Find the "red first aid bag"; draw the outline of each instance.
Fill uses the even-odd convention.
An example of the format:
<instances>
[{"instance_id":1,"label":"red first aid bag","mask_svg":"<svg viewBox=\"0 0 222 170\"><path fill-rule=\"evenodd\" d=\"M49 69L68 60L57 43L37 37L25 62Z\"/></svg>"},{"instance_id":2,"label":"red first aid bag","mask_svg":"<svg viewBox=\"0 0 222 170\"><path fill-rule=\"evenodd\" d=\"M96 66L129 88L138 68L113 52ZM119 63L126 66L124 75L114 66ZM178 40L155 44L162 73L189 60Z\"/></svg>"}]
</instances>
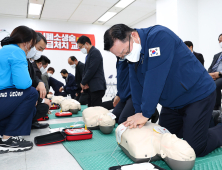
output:
<instances>
[{"instance_id":1,"label":"red first aid bag","mask_svg":"<svg viewBox=\"0 0 222 170\"><path fill-rule=\"evenodd\" d=\"M67 117L72 116L72 113L70 112L59 112L55 113L55 116L58 117Z\"/></svg>"},{"instance_id":2,"label":"red first aid bag","mask_svg":"<svg viewBox=\"0 0 222 170\"><path fill-rule=\"evenodd\" d=\"M35 137L34 139L34 143L38 146L51 145L49 144L59 143L65 141L71 141L84 140L91 139L93 134L93 132L91 130L83 128L68 128L64 129L62 131L56 132L49 134Z\"/></svg>"},{"instance_id":3,"label":"red first aid bag","mask_svg":"<svg viewBox=\"0 0 222 170\"><path fill-rule=\"evenodd\" d=\"M49 110L53 110L60 109L60 106L59 105L55 105L55 104L51 106Z\"/></svg>"}]
</instances>

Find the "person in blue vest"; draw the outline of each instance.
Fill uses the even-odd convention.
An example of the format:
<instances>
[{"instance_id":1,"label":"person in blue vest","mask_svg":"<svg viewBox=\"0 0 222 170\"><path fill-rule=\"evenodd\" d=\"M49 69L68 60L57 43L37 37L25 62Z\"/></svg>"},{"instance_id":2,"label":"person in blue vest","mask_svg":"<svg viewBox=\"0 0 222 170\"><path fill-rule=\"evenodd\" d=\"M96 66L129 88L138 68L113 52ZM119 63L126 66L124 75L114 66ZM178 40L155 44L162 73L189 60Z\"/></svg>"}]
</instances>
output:
<instances>
[{"instance_id":1,"label":"person in blue vest","mask_svg":"<svg viewBox=\"0 0 222 170\"><path fill-rule=\"evenodd\" d=\"M38 93L36 89L32 85L32 80L30 77L28 69L28 65L26 57L31 48L35 45L36 41L36 35L35 31L25 26L19 26L13 30L10 36L3 39L1 42L2 49L0 49L0 104L1 108L0 115L0 153L13 152L18 152L30 150L33 146L33 143L20 138L19 136L30 135L33 117L35 116L36 110L35 106L37 102L38 98Z\"/></svg>"},{"instance_id":2,"label":"person in blue vest","mask_svg":"<svg viewBox=\"0 0 222 170\"><path fill-rule=\"evenodd\" d=\"M129 62L129 73L132 98L136 114L128 118L124 125L130 128L142 127L154 113L158 103L162 105L162 108L159 120L159 124L169 130L172 134L176 134L179 138L183 137L195 151L198 157L204 156L222 145L222 127L219 123L216 127L209 128L211 118L216 96L216 87L214 82L200 62L195 58L191 52L179 37L169 29L159 25L142 29L133 29L123 24L117 24L108 29L104 35L104 49L111 52L116 56L122 58L126 58Z\"/></svg>"},{"instance_id":3,"label":"person in blue vest","mask_svg":"<svg viewBox=\"0 0 222 170\"><path fill-rule=\"evenodd\" d=\"M64 89L64 93L65 92L68 94L70 94L72 99L75 99L76 89L77 91L78 87L75 80L75 76L73 74L69 73L68 72L66 69L62 69L61 72L60 72L63 78L64 80L65 78L66 84L67 85L60 87L59 92L62 92Z\"/></svg>"},{"instance_id":4,"label":"person in blue vest","mask_svg":"<svg viewBox=\"0 0 222 170\"><path fill-rule=\"evenodd\" d=\"M130 87L129 76L129 71L128 60L124 59L119 59L121 58L117 57L117 61L116 65L117 71L117 94L114 99L113 102L113 104L114 108L113 113L116 117L118 124L120 124L126 121L128 117L129 117L135 114L135 109L134 109L132 100ZM159 115L159 113L156 108L156 110L152 117L151 116L151 121L154 123L156 123L158 119Z\"/></svg>"}]
</instances>

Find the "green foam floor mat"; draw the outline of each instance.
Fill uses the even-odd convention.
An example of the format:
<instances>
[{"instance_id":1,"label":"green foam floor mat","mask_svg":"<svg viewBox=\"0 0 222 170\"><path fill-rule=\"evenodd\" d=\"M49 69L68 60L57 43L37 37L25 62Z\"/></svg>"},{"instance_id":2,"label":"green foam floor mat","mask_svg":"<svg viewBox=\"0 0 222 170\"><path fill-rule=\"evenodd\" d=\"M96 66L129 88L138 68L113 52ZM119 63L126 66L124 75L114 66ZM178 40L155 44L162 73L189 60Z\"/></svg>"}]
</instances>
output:
<instances>
[{"instance_id":1,"label":"green foam floor mat","mask_svg":"<svg viewBox=\"0 0 222 170\"><path fill-rule=\"evenodd\" d=\"M117 159L120 165L130 164L133 163L117 145L115 134L115 128L112 133L107 135L103 134L100 130L93 130L93 138L88 140L74 141L67 141L63 142L64 146L77 161L83 170L107 170L113 166L118 166L116 159ZM204 157L196 158L195 165L192 170L222 170L222 148L218 148L209 154ZM160 160L160 161L151 162L167 170L172 170L168 166L164 161ZM61 124L54 124L53 127L54 128L62 127ZM112 152L115 159L111 156ZM113 153L114 149L116 151ZM49 126L52 127L52 125Z\"/></svg>"},{"instance_id":2,"label":"green foam floor mat","mask_svg":"<svg viewBox=\"0 0 222 170\"><path fill-rule=\"evenodd\" d=\"M49 127L50 129L59 128L63 128L61 127L68 128L72 128L69 126L76 124L74 125L78 124L82 124L81 125L77 127L80 128L85 127L85 123L82 121L78 121L76 122L63 123L57 124L50 124Z\"/></svg>"},{"instance_id":3,"label":"green foam floor mat","mask_svg":"<svg viewBox=\"0 0 222 170\"><path fill-rule=\"evenodd\" d=\"M55 114L56 112L60 112L61 109L53 110L51 110L51 114L47 115L49 116L49 119L56 119L67 118L78 117L82 117L82 114L83 110L87 108L89 106L85 105L81 105L81 110L76 114L71 115L73 116L65 117L56 117Z\"/></svg>"}]
</instances>

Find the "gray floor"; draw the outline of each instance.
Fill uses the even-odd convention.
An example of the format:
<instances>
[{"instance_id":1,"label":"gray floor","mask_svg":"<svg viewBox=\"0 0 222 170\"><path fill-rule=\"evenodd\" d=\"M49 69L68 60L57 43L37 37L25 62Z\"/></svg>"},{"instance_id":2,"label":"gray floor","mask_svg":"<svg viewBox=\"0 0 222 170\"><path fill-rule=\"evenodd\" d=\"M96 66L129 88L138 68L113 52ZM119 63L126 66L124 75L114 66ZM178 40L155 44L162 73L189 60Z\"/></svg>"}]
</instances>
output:
<instances>
[{"instance_id":1,"label":"gray floor","mask_svg":"<svg viewBox=\"0 0 222 170\"><path fill-rule=\"evenodd\" d=\"M24 152L16 153L11 153L1 154L0 157L0 170L82 170L82 169L71 154L67 151L61 143L59 144L54 144L46 146L33 146L32 150ZM49 133L49 128L45 128L47 129L32 130L30 136L26 136L24 137L26 140L33 141L35 136L43 135ZM50 124L63 123L78 121L82 120L82 118L66 118L64 119L54 119L47 121L46 122Z\"/></svg>"},{"instance_id":2,"label":"gray floor","mask_svg":"<svg viewBox=\"0 0 222 170\"><path fill-rule=\"evenodd\" d=\"M0 157L0 170L82 170L82 169L74 158L64 147L61 143L59 144L54 144L46 146L35 146L30 151L18 153L11 153L1 154ZM30 136L26 136L24 137L26 140L33 141L36 136L47 134L49 133L49 128L45 128L47 129L32 130ZM53 124L64 123L79 121L82 121L82 117L76 118L53 119L51 120L43 122L46 123ZM103 98L103 101L111 100L113 96L108 96ZM161 107L159 104L157 107L160 113Z\"/></svg>"}]
</instances>

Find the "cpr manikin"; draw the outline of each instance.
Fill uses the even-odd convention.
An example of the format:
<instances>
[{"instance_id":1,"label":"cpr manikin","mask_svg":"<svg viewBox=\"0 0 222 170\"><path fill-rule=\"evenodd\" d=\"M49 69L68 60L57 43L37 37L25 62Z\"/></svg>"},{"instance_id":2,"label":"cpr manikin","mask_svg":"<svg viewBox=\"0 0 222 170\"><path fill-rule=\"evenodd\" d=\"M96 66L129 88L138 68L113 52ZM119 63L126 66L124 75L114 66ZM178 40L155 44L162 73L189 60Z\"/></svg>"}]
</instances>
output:
<instances>
[{"instance_id":1,"label":"cpr manikin","mask_svg":"<svg viewBox=\"0 0 222 170\"><path fill-rule=\"evenodd\" d=\"M108 112L110 111L102 107L98 106L96 107L90 107L84 110L82 114L83 114L83 119L86 125L89 129L96 130L100 129L104 134L108 134L112 132L115 125L115 119L112 114L112 113Z\"/></svg>"},{"instance_id":2,"label":"cpr manikin","mask_svg":"<svg viewBox=\"0 0 222 170\"><path fill-rule=\"evenodd\" d=\"M154 161L162 159L168 164L171 169L176 170L191 170L194 165L196 156L194 151L188 143L184 140L178 138L173 134L161 132L165 130L165 129L156 124L148 122L141 128L135 128L131 129L127 128L122 124L117 127L116 132L116 137L120 147L129 158L136 163L145 162L150 161L148 160Z\"/></svg>"},{"instance_id":3,"label":"cpr manikin","mask_svg":"<svg viewBox=\"0 0 222 170\"><path fill-rule=\"evenodd\" d=\"M55 96L53 97L52 98L52 103L55 104L59 104L64 100L66 99L62 96Z\"/></svg>"},{"instance_id":4,"label":"cpr manikin","mask_svg":"<svg viewBox=\"0 0 222 170\"><path fill-rule=\"evenodd\" d=\"M64 99L66 100L62 100L60 104L60 106L63 112L68 111L72 112L73 114L77 114L79 110L80 111L81 110L81 106L79 102L73 99Z\"/></svg>"},{"instance_id":5,"label":"cpr manikin","mask_svg":"<svg viewBox=\"0 0 222 170\"><path fill-rule=\"evenodd\" d=\"M53 95L51 94L47 94L47 98L50 99L52 99Z\"/></svg>"}]
</instances>

